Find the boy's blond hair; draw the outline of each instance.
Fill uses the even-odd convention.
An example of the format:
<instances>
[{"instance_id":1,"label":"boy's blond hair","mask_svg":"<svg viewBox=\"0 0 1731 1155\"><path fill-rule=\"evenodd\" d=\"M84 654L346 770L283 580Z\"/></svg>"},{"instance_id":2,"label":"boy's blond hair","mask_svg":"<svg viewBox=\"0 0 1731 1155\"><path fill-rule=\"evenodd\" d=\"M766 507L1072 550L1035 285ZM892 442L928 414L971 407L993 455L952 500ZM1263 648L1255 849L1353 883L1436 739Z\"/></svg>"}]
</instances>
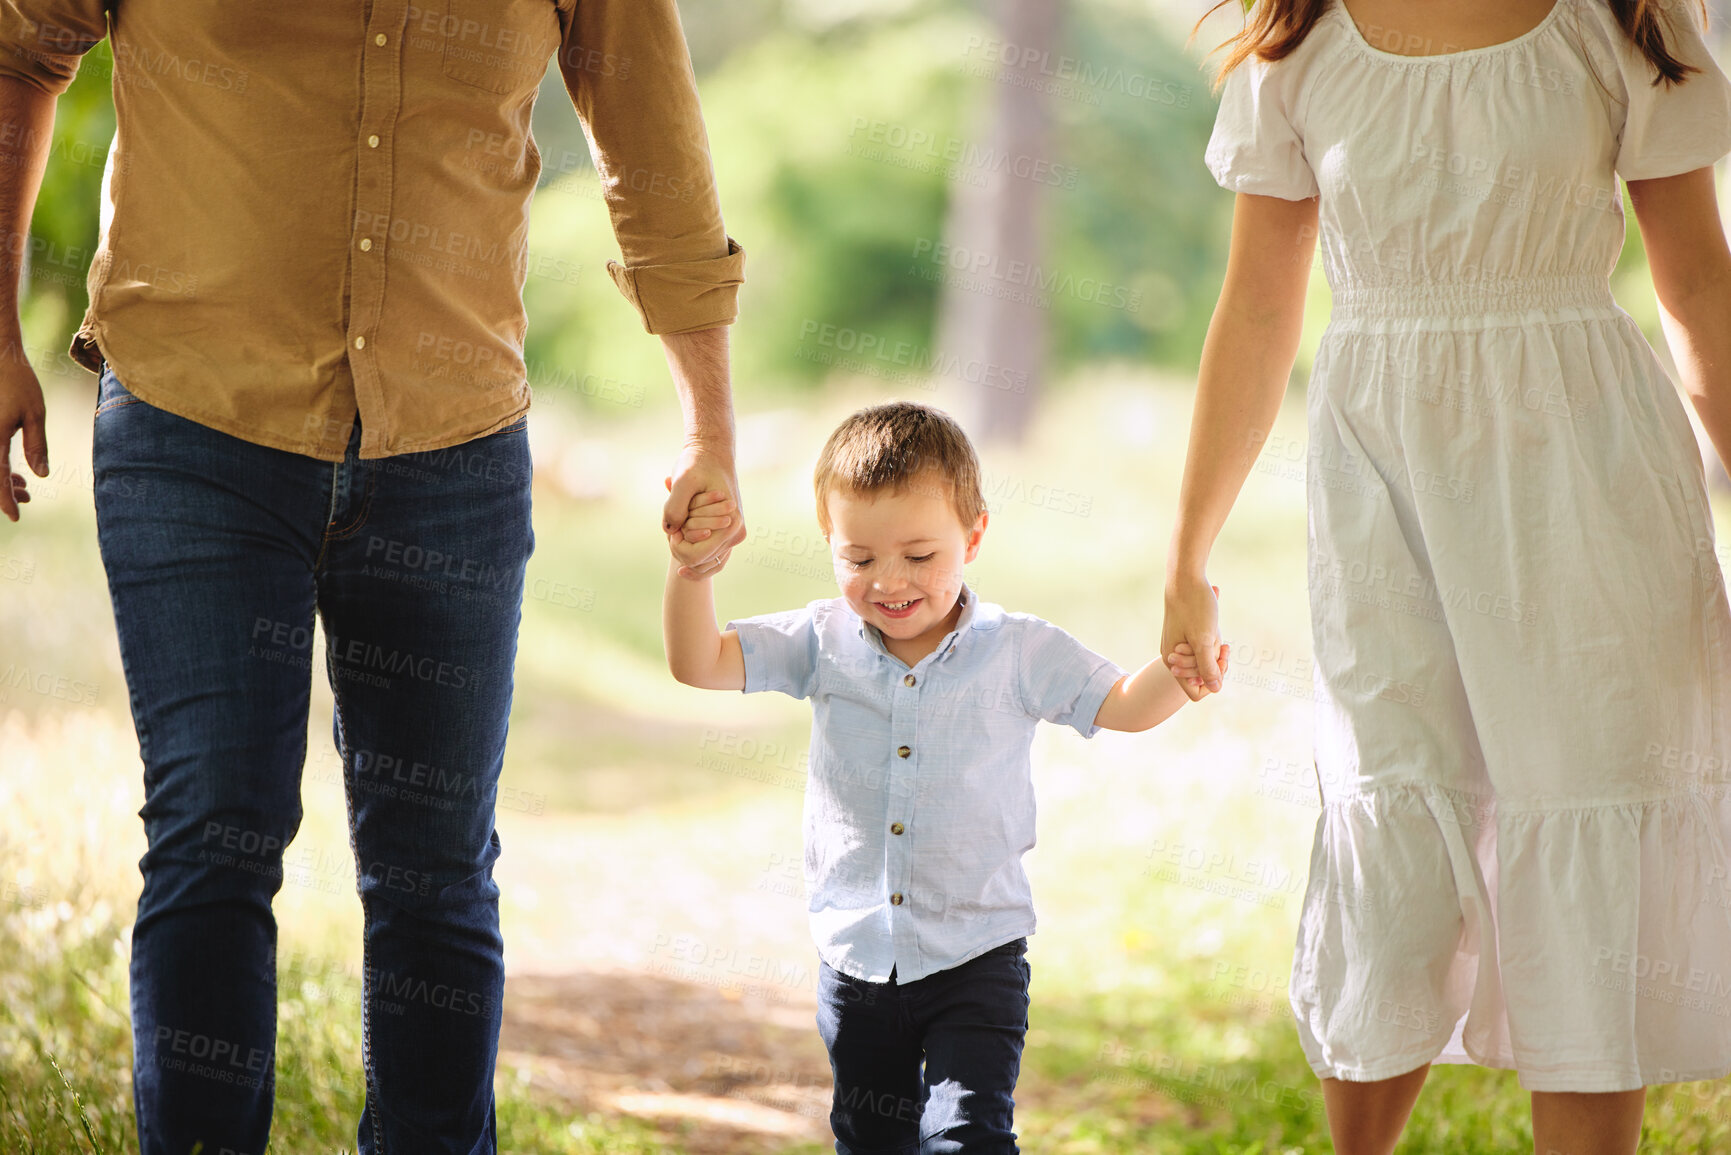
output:
<instances>
[{"instance_id":1,"label":"boy's blond hair","mask_svg":"<svg viewBox=\"0 0 1731 1155\"><path fill-rule=\"evenodd\" d=\"M826 536L831 532L827 501L833 491L852 496L867 496L882 492L904 492L931 474L936 476L964 528L970 531L986 508L981 486L979 461L969 440L955 419L937 408L913 402L893 402L863 409L851 415L831 434L820 456L813 476L819 522Z\"/></svg>"}]
</instances>

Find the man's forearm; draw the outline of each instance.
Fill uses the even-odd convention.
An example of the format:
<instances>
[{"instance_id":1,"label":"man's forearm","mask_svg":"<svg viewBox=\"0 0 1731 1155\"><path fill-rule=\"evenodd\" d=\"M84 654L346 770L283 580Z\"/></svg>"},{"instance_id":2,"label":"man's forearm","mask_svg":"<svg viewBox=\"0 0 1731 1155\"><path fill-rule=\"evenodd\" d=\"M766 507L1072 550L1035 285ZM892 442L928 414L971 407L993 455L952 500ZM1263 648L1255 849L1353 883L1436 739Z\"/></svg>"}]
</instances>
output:
<instances>
[{"instance_id":1,"label":"man's forearm","mask_svg":"<svg viewBox=\"0 0 1731 1155\"><path fill-rule=\"evenodd\" d=\"M691 333L664 335L661 339L681 406L687 443L732 456L734 444L734 431L729 350L729 328L719 327Z\"/></svg>"},{"instance_id":2,"label":"man's forearm","mask_svg":"<svg viewBox=\"0 0 1731 1155\"><path fill-rule=\"evenodd\" d=\"M0 230L5 240L4 252L0 252L0 332L15 341L19 333L19 280L29 246L30 223L51 147L56 98L12 77L0 77Z\"/></svg>"}]
</instances>

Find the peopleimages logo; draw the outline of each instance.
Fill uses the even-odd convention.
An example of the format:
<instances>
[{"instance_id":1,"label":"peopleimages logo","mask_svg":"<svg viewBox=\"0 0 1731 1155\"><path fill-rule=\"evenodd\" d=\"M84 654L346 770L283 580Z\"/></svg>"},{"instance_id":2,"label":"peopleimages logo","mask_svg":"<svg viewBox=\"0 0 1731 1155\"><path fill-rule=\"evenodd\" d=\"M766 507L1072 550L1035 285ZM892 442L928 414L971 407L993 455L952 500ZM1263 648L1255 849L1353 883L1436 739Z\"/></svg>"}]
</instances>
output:
<instances>
[{"instance_id":1,"label":"peopleimages logo","mask_svg":"<svg viewBox=\"0 0 1731 1155\"><path fill-rule=\"evenodd\" d=\"M461 689L469 687L476 672L465 666L427 656L388 648L358 639L344 639L327 634L327 652L340 677L377 677L381 675L406 675L424 682Z\"/></svg>"},{"instance_id":2,"label":"peopleimages logo","mask_svg":"<svg viewBox=\"0 0 1731 1155\"><path fill-rule=\"evenodd\" d=\"M492 1002L481 993L444 983L431 982L424 978L368 966L366 970L368 996L380 1001L380 1010L399 1015L405 1008L402 1004L413 1002L437 1009L478 1016L487 1012Z\"/></svg>"},{"instance_id":3,"label":"peopleimages logo","mask_svg":"<svg viewBox=\"0 0 1731 1155\"><path fill-rule=\"evenodd\" d=\"M365 555L370 563L382 563L423 574L460 582L485 585L495 589L503 589L513 580L514 572L489 562L447 554L439 550L372 535L368 541Z\"/></svg>"},{"instance_id":4,"label":"peopleimages logo","mask_svg":"<svg viewBox=\"0 0 1731 1155\"><path fill-rule=\"evenodd\" d=\"M34 671L28 666L10 664L0 671L0 702L6 701L11 690L22 690L76 705L94 705L97 699L96 688L93 684L47 671Z\"/></svg>"},{"instance_id":5,"label":"peopleimages logo","mask_svg":"<svg viewBox=\"0 0 1731 1155\"><path fill-rule=\"evenodd\" d=\"M856 142L852 150L871 159L879 159L894 153L904 153L965 170L1008 176L1058 188L1071 189L1079 184L1080 172L1076 167L1025 154L1016 154L956 137L940 135L922 128L860 116L853 119L850 138ZM862 149L861 143L889 152L874 156Z\"/></svg>"},{"instance_id":6,"label":"peopleimages logo","mask_svg":"<svg viewBox=\"0 0 1731 1155\"><path fill-rule=\"evenodd\" d=\"M929 376L953 378L967 383L1014 393L1026 393L1028 373L977 358L967 358L870 332L808 319L802 323L800 335L802 343L812 343L821 349L843 355L842 368L863 368L875 362ZM833 357L825 363L837 363Z\"/></svg>"},{"instance_id":7,"label":"peopleimages logo","mask_svg":"<svg viewBox=\"0 0 1731 1155\"><path fill-rule=\"evenodd\" d=\"M1046 308L1053 296L1068 296L1084 302L1132 312L1138 312L1142 305L1142 292L1093 277L1079 277L1018 259L1005 260L998 254L925 238L916 238L912 255L916 262L925 261L938 276L925 279L941 279L946 271L1027 291L1032 297L1030 303ZM925 277L917 263L914 271Z\"/></svg>"},{"instance_id":8,"label":"peopleimages logo","mask_svg":"<svg viewBox=\"0 0 1731 1155\"><path fill-rule=\"evenodd\" d=\"M1721 973L1707 971L1697 967L1684 967L1675 961L1635 952L1602 947L1596 949L1593 959L1595 968L1605 968L1618 975L1695 994L1704 994L1720 1001L1731 997L1731 979Z\"/></svg>"},{"instance_id":9,"label":"peopleimages logo","mask_svg":"<svg viewBox=\"0 0 1731 1155\"><path fill-rule=\"evenodd\" d=\"M963 55L988 65L996 65L1049 82L1052 91L1063 95L1067 89L1090 90L1088 103L1099 103L1098 93L1111 93L1179 109L1190 108L1193 92L1191 86L1112 65L1102 64L1067 55L975 34L968 36Z\"/></svg>"}]
</instances>

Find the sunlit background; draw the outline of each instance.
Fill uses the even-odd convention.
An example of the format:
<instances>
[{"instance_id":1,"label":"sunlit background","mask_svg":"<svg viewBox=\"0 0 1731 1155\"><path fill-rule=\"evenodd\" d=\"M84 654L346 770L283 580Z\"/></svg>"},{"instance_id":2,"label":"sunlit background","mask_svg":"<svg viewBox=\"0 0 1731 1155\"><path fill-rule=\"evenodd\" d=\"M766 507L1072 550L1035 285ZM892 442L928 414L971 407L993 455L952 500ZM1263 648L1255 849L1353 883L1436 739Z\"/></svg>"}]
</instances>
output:
<instances>
[{"instance_id":1,"label":"sunlit background","mask_svg":"<svg viewBox=\"0 0 1731 1155\"><path fill-rule=\"evenodd\" d=\"M1221 280L1232 205L1201 164L1214 107L1201 57L1234 26L1228 13L1185 47L1201 5L1168 0L685 0L728 228L750 253L735 354L740 463L751 533L716 586L724 617L769 612L834 594L808 488L815 452L836 420L859 405L905 396L953 407L980 436L992 524L970 582L988 599L1052 619L1126 666L1149 660L1159 639L1161 582L1201 342ZM827 1150L828 1068L812 1022L815 957L807 935L798 846L809 712L801 702L686 690L664 672L658 610L665 552L657 514L681 428L657 342L645 336L604 271L616 251L580 127L556 77L548 78L534 120L546 173L534 207L528 288L536 527L499 824L509 987L498 1081L506 1151L754 1153ZM1328 1149L1316 1084L1299 1053L1284 996L1318 796L1310 759L1310 654L1305 593L1302 387L1329 297L1317 273L1290 402L1220 542L1212 568L1236 662L1228 691L1144 736L1043 731L1035 747L1041 842L1029 859L1041 924L1032 945L1035 1008L1017 1103L1027 1151L1305 1153ZM114 125L104 44L60 103L51 168L33 224L25 330L49 394L52 471L17 527L0 527L0 1150L122 1152L131 1142L125 961L142 849L140 767L94 530L89 449L95 382L64 356L97 238L97 188ZM281 1029L274 1151L348 1150L359 1111L359 929L328 687L315 678L302 826L279 900ZM1434 1075L1403 1151L1448 1152L1531 1149L1514 1076L1447 1068ZM1646 1151L1707 1152L1731 1144L1731 1091L1698 1083L1654 1095ZM1613 288L1663 352L1646 264L1633 236ZM1009 262L1037 267L1030 303L997 309L994 290L1030 287Z\"/></svg>"}]
</instances>

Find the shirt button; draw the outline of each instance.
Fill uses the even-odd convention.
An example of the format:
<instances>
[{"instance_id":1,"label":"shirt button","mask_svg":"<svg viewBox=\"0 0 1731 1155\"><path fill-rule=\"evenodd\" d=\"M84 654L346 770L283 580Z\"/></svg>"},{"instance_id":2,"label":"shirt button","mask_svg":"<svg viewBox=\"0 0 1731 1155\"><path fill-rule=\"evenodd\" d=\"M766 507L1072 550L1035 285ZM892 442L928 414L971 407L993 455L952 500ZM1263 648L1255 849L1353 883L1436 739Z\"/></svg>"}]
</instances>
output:
<instances>
[{"instance_id":1,"label":"shirt button","mask_svg":"<svg viewBox=\"0 0 1731 1155\"><path fill-rule=\"evenodd\" d=\"M916 685L916 677L910 673L904 677L903 681L905 686L912 687Z\"/></svg>"},{"instance_id":2,"label":"shirt button","mask_svg":"<svg viewBox=\"0 0 1731 1155\"><path fill-rule=\"evenodd\" d=\"M370 238L362 238L359 243L359 248L364 252L370 251L372 248L372 242Z\"/></svg>"},{"instance_id":3,"label":"shirt button","mask_svg":"<svg viewBox=\"0 0 1731 1155\"><path fill-rule=\"evenodd\" d=\"M368 146L371 148L378 148L380 144L380 138L377 134L370 135L367 139Z\"/></svg>"},{"instance_id":4,"label":"shirt button","mask_svg":"<svg viewBox=\"0 0 1731 1155\"><path fill-rule=\"evenodd\" d=\"M905 759L911 755L911 748L905 745L898 748L897 753L900 758Z\"/></svg>"},{"instance_id":5,"label":"shirt button","mask_svg":"<svg viewBox=\"0 0 1731 1155\"><path fill-rule=\"evenodd\" d=\"M382 33L375 35L374 42L377 46L385 46L387 43L387 36Z\"/></svg>"},{"instance_id":6,"label":"shirt button","mask_svg":"<svg viewBox=\"0 0 1731 1155\"><path fill-rule=\"evenodd\" d=\"M890 901L892 905L899 906L903 904L904 898L901 892L895 892L890 897Z\"/></svg>"},{"instance_id":7,"label":"shirt button","mask_svg":"<svg viewBox=\"0 0 1731 1155\"><path fill-rule=\"evenodd\" d=\"M896 822L890 826L891 833L898 836L903 834L905 830L904 824Z\"/></svg>"},{"instance_id":8,"label":"shirt button","mask_svg":"<svg viewBox=\"0 0 1731 1155\"><path fill-rule=\"evenodd\" d=\"M358 336L353 340L354 347L358 350L364 349L366 344L366 340L364 336Z\"/></svg>"}]
</instances>

